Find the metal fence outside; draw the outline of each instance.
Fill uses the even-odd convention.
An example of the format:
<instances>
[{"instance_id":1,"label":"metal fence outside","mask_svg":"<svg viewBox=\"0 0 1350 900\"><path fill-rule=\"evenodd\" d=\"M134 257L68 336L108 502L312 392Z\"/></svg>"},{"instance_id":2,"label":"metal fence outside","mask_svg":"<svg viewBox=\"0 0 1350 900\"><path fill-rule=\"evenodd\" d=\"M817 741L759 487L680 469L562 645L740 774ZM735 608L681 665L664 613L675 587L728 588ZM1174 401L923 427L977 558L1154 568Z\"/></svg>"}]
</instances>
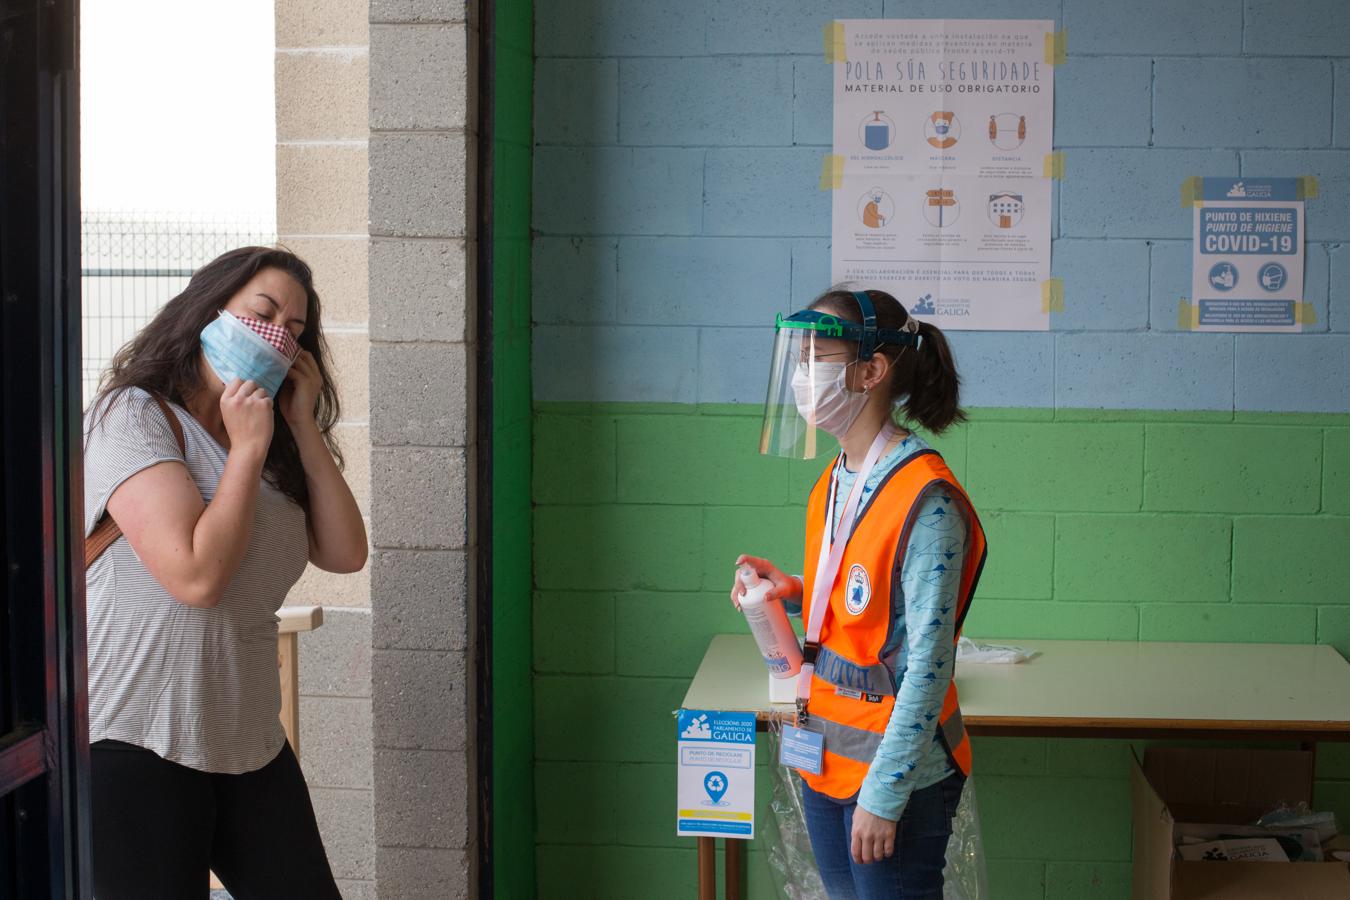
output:
<instances>
[{"instance_id":1,"label":"metal fence outside","mask_svg":"<svg viewBox=\"0 0 1350 900\"><path fill-rule=\"evenodd\" d=\"M270 245L276 242L275 220L262 215L159 214L128 211L86 211L82 217L82 379L85 405L93 398L101 375L115 353L173 297L185 287L194 270L228 250L247 245Z\"/></svg>"}]
</instances>

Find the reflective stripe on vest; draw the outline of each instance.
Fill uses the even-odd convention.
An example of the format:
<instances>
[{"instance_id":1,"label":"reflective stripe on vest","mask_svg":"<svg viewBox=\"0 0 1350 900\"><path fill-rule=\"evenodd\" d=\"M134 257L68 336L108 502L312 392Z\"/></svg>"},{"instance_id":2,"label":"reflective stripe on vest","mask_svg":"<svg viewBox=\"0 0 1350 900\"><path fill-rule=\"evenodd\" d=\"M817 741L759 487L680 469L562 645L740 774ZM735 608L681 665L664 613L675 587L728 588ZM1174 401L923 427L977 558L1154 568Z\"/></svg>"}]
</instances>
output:
<instances>
[{"instance_id":1,"label":"reflective stripe on vest","mask_svg":"<svg viewBox=\"0 0 1350 900\"><path fill-rule=\"evenodd\" d=\"M810 720L808 727L812 730L823 734L825 739L824 743L829 752L859 762L870 764L880 746L883 735L869 730L857 728L824 719L817 718Z\"/></svg>"},{"instance_id":2,"label":"reflective stripe on vest","mask_svg":"<svg viewBox=\"0 0 1350 900\"><path fill-rule=\"evenodd\" d=\"M831 752L852 760L870 765L875 757L883 738L883 733L857 728L818 717L810 720L808 728L824 735L825 745ZM941 734L949 749L954 750L965 740L966 734L959 709L940 725Z\"/></svg>"},{"instance_id":3,"label":"reflective stripe on vest","mask_svg":"<svg viewBox=\"0 0 1350 900\"><path fill-rule=\"evenodd\" d=\"M864 667L852 662L828 647L821 647L818 653L815 671L815 676L835 686L875 694L894 695L895 689L890 670L884 665L879 663Z\"/></svg>"}]
</instances>

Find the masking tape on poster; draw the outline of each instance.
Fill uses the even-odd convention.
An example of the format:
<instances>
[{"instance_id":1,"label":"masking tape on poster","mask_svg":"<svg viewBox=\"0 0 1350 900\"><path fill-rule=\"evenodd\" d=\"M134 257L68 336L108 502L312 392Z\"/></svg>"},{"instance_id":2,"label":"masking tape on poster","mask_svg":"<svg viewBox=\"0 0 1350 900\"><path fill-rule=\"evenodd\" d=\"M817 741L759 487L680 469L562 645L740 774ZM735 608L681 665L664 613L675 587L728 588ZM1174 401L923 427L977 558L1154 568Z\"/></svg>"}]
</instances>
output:
<instances>
[{"instance_id":1,"label":"masking tape on poster","mask_svg":"<svg viewBox=\"0 0 1350 900\"><path fill-rule=\"evenodd\" d=\"M847 56L843 24L839 21L830 21L823 26L823 39L825 59L827 63L831 63L847 61Z\"/></svg>"},{"instance_id":2,"label":"masking tape on poster","mask_svg":"<svg viewBox=\"0 0 1350 900\"><path fill-rule=\"evenodd\" d=\"M1041 310L1045 313L1064 313L1064 296L1062 278L1051 278L1041 283Z\"/></svg>"},{"instance_id":3,"label":"masking tape on poster","mask_svg":"<svg viewBox=\"0 0 1350 900\"><path fill-rule=\"evenodd\" d=\"M832 154L827 154L823 160L819 186L820 190L837 190L841 188L844 165L844 159L842 155Z\"/></svg>"},{"instance_id":4,"label":"masking tape on poster","mask_svg":"<svg viewBox=\"0 0 1350 900\"><path fill-rule=\"evenodd\" d=\"M1308 200L1317 198L1320 192L1320 188L1318 180L1316 176L1302 176L1297 179L1296 200Z\"/></svg>"},{"instance_id":5,"label":"masking tape on poster","mask_svg":"<svg viewBox=\"0 0 1350 900\"><path fill-rule=\"evenodd\" d=\"M1067 57L1067 30L1063 30L1046 34L1044 40L1044 60L1046 64L1053 66L1065 64Z\"/></svg>"},{"instance_id":6,"label":"masking tape on poster","mask_svg":"<svg viewBox=\"0 0 1350 900\"><path fill-rule=\"evenodd\" d=\"M1179 330L1188 331L1193 330L1199 326L1199 304L1191 304L1187 297L1181 297L1179 301L1177 326Z\"/></svg>"},{"instance_id":7,"label":"masking tape on poster","mask_svg":"<svg viewBox=\"0 0 1350 900\"><path fill-rule=\"evenodd\" d=\"M1203 178L1199 176L1191 176L1182 181L1181 188L1181 206L1186 207L1193 207L1201 205L1203 194Z\"/></svg>"},{"instance_id":8,"label":"masking tape on poster","mask_svg":"<svg viewBox=\"0 0 1350 900\"><path fill-rule=\"evenodd\" d=\"M1063 180L1065 176L1065 154L1061 151L1057 151L1046 155L1043 161L1043 177L1055 180Z\"/></svg>"},{"instance_id":9,"label":"masking tape on poster","mask_svg":"<svg viewBox=\"0 0 1350 900\"><path fill-rule=\"evenodd\" d=\"M1313 303L1309 302L1296 302L1294 305L1295 323L1302 325L1313 325L1317 323L1317 316Z\"/></svg>"}]
</instances>

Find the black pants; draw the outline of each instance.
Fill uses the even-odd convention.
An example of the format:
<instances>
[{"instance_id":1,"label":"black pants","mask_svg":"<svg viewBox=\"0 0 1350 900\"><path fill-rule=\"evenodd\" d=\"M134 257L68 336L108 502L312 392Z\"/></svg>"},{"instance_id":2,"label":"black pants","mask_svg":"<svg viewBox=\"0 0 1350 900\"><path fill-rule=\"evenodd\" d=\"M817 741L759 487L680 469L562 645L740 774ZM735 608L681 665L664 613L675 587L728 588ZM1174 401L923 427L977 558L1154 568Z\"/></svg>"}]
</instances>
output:
<instances>
[{"instance_id":1,"label":"black pants","mask_svg":"<svg viewBox=\"0 0 1350 900\"><path fill-rule=\"evenodd\" d=\"M215 872L235 900L340 900L318 830L308 791L296 759L288 743L271 763L254 772L235 775L205 773L166 760L151 751L113 740L92 744L93 844L94 894L96 900L205 900L209 895L208 868Z\"/></svg>"}]
</instances>

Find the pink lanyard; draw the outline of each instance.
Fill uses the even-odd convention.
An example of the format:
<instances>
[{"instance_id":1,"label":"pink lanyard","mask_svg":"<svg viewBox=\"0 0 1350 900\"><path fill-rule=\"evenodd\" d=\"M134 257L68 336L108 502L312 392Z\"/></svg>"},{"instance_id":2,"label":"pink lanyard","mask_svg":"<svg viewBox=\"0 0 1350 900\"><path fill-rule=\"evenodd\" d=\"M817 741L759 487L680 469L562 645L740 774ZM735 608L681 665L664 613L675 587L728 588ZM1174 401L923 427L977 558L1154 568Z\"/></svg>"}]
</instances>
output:
<instances>
[{"instance_id":1,"label":"pink lanyard","mask_svg":"<svg viewBox=\"0 0 1350 900\"><path fill-rule=\"evenodd\" d=\"M896 432L888 421L883 427L874 440L845 503L837 528L822 533L822 540L813 589L813 594L801 669L797 689L797 706L799 719L803 717L811 693L811 683L822 628L830 597L854 523L866 481ZM843 457L841 453L833 472L826 510L827 524L832 520L839 475Z\"/></svg>"}]
</instances>

